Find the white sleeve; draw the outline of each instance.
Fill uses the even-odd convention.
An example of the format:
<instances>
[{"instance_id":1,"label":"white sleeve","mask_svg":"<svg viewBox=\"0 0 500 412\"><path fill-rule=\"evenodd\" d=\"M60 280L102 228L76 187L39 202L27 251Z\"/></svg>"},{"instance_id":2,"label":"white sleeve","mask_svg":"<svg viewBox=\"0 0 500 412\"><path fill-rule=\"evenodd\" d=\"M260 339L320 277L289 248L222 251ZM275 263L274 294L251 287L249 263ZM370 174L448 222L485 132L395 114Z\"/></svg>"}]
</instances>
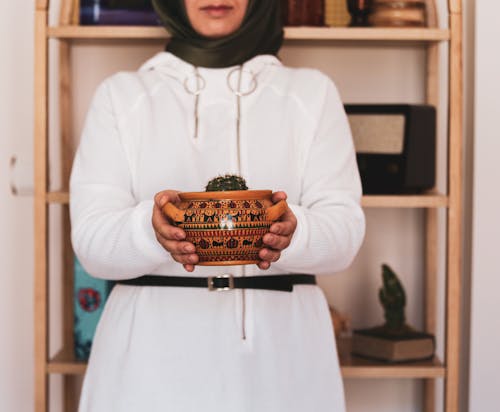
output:
<instances>
[{"instance_id":1,"label":"white sleeve","mask_svg":"<svg viewBox=\"0 0 500 412\"><path fill-rule=\"evenodd\" d=\"M365 226L364 214L360 204L362 190L350 128L341 99L332 81L327 78L326 92L314 137L307 156L302 185L303 189L299 205L289 205L297 218L297 227L289 247L283 251L280 260L272 265L276 268L288 272L313 273L317 274L338 272L348 267L356 255L364 238Z\"/></svg>"},{"instance_id":2,"label":"white sleeve","mask_svg":"<svg viewBox=\"0 0 500 412\"><path fill-rule=\"evenodd\" d=\"M72 232L71 234L74 251L84 268L93 276L108 279L119 279L135 277L152 272L156 267L172 258L161 246L156 239L151 221L154 200L137 201L132 192L132 178L128 160L125 153L118 126L118 117L114 111L107 84L105 81L96 91L87 116L81 140L74 162L70 182L70 208Z\"/></svg>"}]
</instances>

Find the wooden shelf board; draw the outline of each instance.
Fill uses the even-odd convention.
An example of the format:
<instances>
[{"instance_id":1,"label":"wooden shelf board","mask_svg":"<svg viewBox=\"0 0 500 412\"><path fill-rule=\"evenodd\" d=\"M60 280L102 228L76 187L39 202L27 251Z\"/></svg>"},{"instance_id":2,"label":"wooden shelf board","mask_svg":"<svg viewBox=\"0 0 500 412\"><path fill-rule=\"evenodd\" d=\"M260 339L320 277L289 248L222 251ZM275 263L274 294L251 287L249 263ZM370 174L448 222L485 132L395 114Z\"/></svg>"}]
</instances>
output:
<instances>
[{"instance_id":1,"label":"wooden shelf board","mask_svg":"<svg viewBox=\"0 0 500 412\"><path fill-rule=\"evenodd\" d=\"M159 40L168 38L169 36L165 29L161 27L151 26L85 26L70 25L66 26L49 26L47 34L51 38L72 39L159 39Z\"/></svg>"},{"instance_id":2,"label":"wooden shelf board","mask_svg":"<svg viewBox=\"0 0 500 412\"><path fill-rule=\"evenodd\" d=\"M419 41L430 42L445 41L450 39L449 29L425 28L370 28L320 27L286 27L285 32L285 39L290 40L345 40L388 41ZM170 37L163 27L149 26L83 26L69 25L67 26L52 26L48 28L47 36L51 38L70 39L164 39Z\"/></svg>"},{"instance_id":3,"label":"wooden shelf board","mask_svg":"<svg viewBox=\"0 0 500 412\"><path fill-rule=\"evenodd\" d=\"M339 346L341 370L343 378L412 378L416 379L423 378L443 378L445 375L445 367L437 358L433 360L413 363L392 365L350 356L349 351L344 349L349 347L349 343L340 343ZM50 374L77 375L84 375L87 366L86 362L75 360L74 355L66 351L62 350L47 363L46 368L46 372Z\"/></svg>"},{"instance_id":4,"label":"wooden shelf board","mask_svg":"<svg viewBox=\"0 0 500 412\"><path fill-rule=\"evenodd\" d=\"M87 366L87 362L76 360L73 354L63 349L54 356L46 365L46 372L50 374L77 375L83 375L85 372Z\"/></svg>"},{"instance_id":5,"label":"wooden shelf board","mask_svg":"<svg viewBox=\"0 0 500 412\"><path fill-rule=\"evenodd\" d=\"M344 359L341 360L341 369L343 378L408 378L410 379L445 378L445 368L439 360L435 359L427 361L403 364L389 364L379 363L359 358L351 357L348 361Z\"/></svg>"},{"instance_id":6,"label":"wooden shelf board","mask_svg":"<svg viewBox=\"0 0 500 412\"><path fill-rule=\"evenodd\" d=\"M369 41L373 40L378 41L442 41L449 40L450 37L448 29L422 28L356 28L334 27L287 27L285 30L285 38L289 40L365 40Z\"/></svg>"},{"instance_id":7,"label":"wooden shelf board","mask_svg":"<svg viewBox=\"0 0 500 412\"><path fill-rule=\"evenodd\" d=\"M46 202L48 203L65 204L69 204L69 193L67 192L50 192L46 193Z\"/></svg>"},{"instance_id":8,"label":"wooden shelf board","mask_svg":"<svg viewBox=\"0 0 500 412\"><path fill-rule=\"evenodd\" d=\"M362 199L362 206L372 208L432 208L447 207L449 203L448 196L432 192L416 195L364 195Z\"/></svg>"},{"instance_id":9,"label":"wooden shelf board","mask_svg":"<svg viewBox=\"0 0 500 412\"><path fill-rule=\"evenodd\" d=\"M444 365L436 357L432 360L399 364L390 364L378 362L352 356L341 357L340 363L343 378L398 378L417 379L440 378L444 378L446 373Z\"/></svg>"},{"instance_id":10,"label":"wooden shelf board","mask_svg":"<svg viewBox=\"0 0 500 412\"><path fill-rule=\"evenodd\" d=\"M372 208L427 208L448 207L448 200L447 196L434 193L428 193L430 194L414 195L365 195L362 199L362 206ZM47 203L65 204L69 204L69 193L65 192L48 192L46 195L46 199Z\"/></svg>"}]
</instances>

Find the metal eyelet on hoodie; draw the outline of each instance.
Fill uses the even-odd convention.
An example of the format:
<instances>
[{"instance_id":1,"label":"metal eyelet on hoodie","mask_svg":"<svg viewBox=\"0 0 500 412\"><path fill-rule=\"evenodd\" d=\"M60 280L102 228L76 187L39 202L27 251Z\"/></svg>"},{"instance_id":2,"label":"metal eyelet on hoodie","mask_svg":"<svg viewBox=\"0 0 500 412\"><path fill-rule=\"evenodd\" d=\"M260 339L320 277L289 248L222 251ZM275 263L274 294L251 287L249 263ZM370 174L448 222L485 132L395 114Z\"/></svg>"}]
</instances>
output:
<instances>
[{"instance_id":1,"label":"metal eyelet on hoodie","mask_svg":"<svg viewBox=\"0 0 500 412\"><path fill-rule=\"evenodd\" d=\"M243 97L252 94L256 90L257 86L257 75L253 71L244 69L241 65L233 69L228 73L227 78L227 83L228 87L236 96ZM249 86L248 90L245 91L241 90L241 86L242 76L246 71L251 77L251 82ZM232 81L231 80L235 72L238 72L237 87L233 87Z\"/></svg>"}]
</instances>

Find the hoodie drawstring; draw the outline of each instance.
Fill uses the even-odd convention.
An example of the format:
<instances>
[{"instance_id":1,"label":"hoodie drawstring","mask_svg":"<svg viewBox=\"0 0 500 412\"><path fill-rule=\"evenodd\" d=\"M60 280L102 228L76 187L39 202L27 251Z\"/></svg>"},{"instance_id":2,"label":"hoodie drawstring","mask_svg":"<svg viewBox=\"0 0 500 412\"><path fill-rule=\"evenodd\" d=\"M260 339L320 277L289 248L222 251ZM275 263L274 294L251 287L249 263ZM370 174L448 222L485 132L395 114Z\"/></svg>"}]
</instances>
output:
<instances>
[{"instance_id":1,"label":"hoodie drawstring","mask_svg":"<svg viewBox=\"0 0 500 412\"><path fill-rule=\"evenodd\" d=\"M249 89L247 91L243 92L241 88L243 70L243 66L240 65L228 73L227 82L229 89L235 94L237 107L236 129L237 147L237 171L240 176L241 174L241 143L240 145L241 137L241 97L253 93L257 87L257 80L255 74L251 71L249 71L252 79ZM241 289L242 313L241 318L242 332L242 340L246 340L246 293L245 289ZM235 90L232 86L231 79L232 74L237 71L238 72L237 87ZM242 277L246 276L245 266L242 269Z\"/></svg>"},{"instance_id":2,"label":"hoodie drawstring","mask_svg":"<svg viewBox=\"0 0 500 412\"><path fill-rule=\"evenodd\" d=\"M241 151L240 146L241 126L240 128L241 120L241 97L247 96L255 91L257 87L257 77L251 70L247 70L251 77L251 81L250 85L246 91L242 91L242 76L245 69L241 65L236 67L228 73L227 78L227 83L228 87L231 91L236 96L237 112L236 125L237 147L237 171L241 176ZM231 82L232 76L234 72L238 72L237 85L235 89Z\"/></svg>"},{"instance_id":3,"label":"hoodie drawstring","mask_svg":"<svg viewBox=\"0 0 500 412\"><path fill-rule=\"evenodd\" d=\"M201 76L197 67L194 67L194 77L196 81L196 89L191 89L189 83L190 77L186 77L184 81L184 87L187 93L194 95L195 97L194 118L195 116L194 129L194 138L197 139L199 130L199 98L201 91L206 87L206 83L203 77Z\"/></svg>"}]
</instances>

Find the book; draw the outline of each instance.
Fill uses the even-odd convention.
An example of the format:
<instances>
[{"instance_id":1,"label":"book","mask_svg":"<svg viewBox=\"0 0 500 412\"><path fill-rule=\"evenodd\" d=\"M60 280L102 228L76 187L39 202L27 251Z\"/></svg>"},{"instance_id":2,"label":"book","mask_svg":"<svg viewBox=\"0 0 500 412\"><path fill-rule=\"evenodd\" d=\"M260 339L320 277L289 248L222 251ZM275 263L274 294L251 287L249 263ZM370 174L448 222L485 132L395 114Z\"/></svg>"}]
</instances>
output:
<instances>
[{"instance_id":1,"label":"book","mask_svg":"<svg viewBox=\"0 0 500 412\"><path fill-rule=\"evenodd\" d=\"M351 21L351 17L348 11L347 4L347 0L325 0L325 22L327 26L336 27L347 27Z\"/></svg>"},{"instance_id":2,"label":"book","mask_svg":"<svg viewBox=\"0 0 500 412\"><path fill-rule=\"evenodd\" d=\"M80 0L79 15L80 24L85 25L135 25L156 26L161 24L159 19L152 6L151 0Z\"/></svg>"},{"instance_id":3,"label":"book","mask_svg":"<svg viewBox=\"0 0 500 412\"><path fill-rule=\"evenodd\" d=\"M73 3L71 17L71 24L75 25L79 25L80 23L80 0L73 0ZM66 0L68 1L70 0Z\"/></svg>"},{"instance_id":4,"label":"book","mask_svg":"<svg viewBox=\"0 0 500 412\"><path fill-rule=\"evenodd\" d=\"M433 335L422 332L412 331L406 332L402 335L389 335L383 332L381 327L366 329L354 330L352 340L352 354L355 355L377 360L394 363L431 359L434 355L435 351L435 339Z\"/></svg>"},{"instance_id":5,"label":"book","mask_svg":"<svg viewBox=\"0 0 500 412\"><path fill-rule=\"evenodd\" d=\"M76 360L86 361L89 356L96 328L100 318L106 301L114 285L114 282L102 279L95 278L89 275L81 265L77 258L74 257L74 326L73 330L74 338L74 352Z\"/></svg>"},{"instance_id":6,"label":"book","mask_svg":"<svg viewBox=\"0 0 500 412\"><path fill-rule=\"evenodd\" d=\"M325 9L324 0L310 0L306 1L290 0L282 0L281 2L283 22L288 26L325 26Z\"/></svg>"}]
</instances>

